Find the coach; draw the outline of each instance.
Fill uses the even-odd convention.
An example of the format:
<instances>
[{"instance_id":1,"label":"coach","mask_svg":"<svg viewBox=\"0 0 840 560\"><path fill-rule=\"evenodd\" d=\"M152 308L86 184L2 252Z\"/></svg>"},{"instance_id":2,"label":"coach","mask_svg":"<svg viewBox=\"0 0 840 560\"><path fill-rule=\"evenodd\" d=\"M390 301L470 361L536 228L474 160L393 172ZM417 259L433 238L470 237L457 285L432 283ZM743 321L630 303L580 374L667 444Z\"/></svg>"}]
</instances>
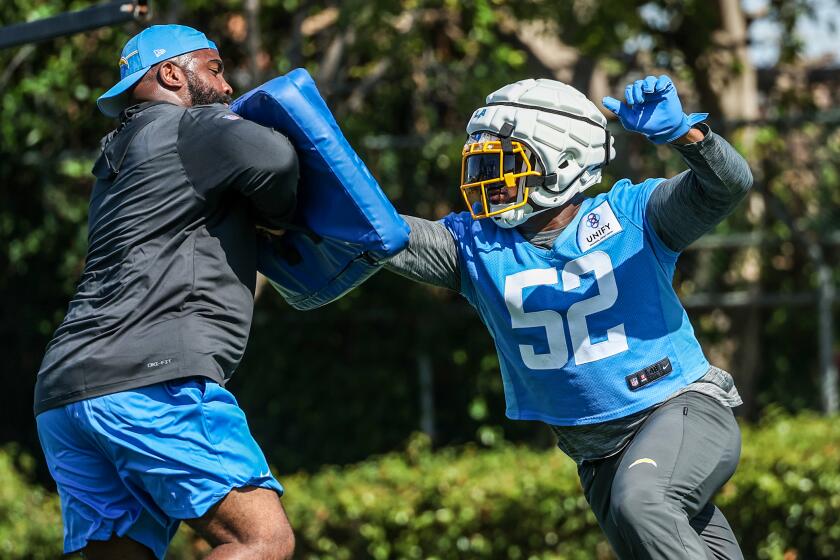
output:
<instances>
[{"instance_id":1,"label":"coach","mask_svg":"<svg viewBox=\"0 0 840 560\"><path fill-rule=\"evenodd\" d=\"M285 136L239 117L227 108L233 90L224 78L224 66L216 47L202 32L181 25L152 26L128 41L119 60L121 80L97 101L102 113L120 119L118 128L103 139L89 209L89 244L85 268L67 313L46 350L35 388L35 412L42 446L61 497L66 553L82 551L87 558L162 558L179 522L183 519L215 548L208 558L290 558L295 542L279 498L283 491L249 431L244 414L223 384L235 370L247 344L253 309L258 228L279 234L294 210L298 177L297 156Z\"/></svg>"}]
</instances>

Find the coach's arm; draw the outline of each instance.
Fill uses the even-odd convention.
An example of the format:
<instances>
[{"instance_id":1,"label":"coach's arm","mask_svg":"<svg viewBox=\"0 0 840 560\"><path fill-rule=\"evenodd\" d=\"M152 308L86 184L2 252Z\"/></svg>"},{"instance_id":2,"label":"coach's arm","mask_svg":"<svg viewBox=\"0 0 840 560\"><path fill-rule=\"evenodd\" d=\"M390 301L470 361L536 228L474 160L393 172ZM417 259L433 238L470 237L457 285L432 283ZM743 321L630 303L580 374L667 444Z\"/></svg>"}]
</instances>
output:
<instances>
[{"instance_id":1,"label":"coach's arm","mask_svg":"<svg viewBox=\"0 0 840 560\"><path fill-rule=\"evenodd\" d=\"M240 117L221 104L194 107L187 110L181 122L178 147L189 176L198 191L207 197L213 191L235 189L251 201L258 226L270 229L280 229L290 221L296 205L299 174L297 154L288 139L278 132Z\"/></svg>"}]
</instances>

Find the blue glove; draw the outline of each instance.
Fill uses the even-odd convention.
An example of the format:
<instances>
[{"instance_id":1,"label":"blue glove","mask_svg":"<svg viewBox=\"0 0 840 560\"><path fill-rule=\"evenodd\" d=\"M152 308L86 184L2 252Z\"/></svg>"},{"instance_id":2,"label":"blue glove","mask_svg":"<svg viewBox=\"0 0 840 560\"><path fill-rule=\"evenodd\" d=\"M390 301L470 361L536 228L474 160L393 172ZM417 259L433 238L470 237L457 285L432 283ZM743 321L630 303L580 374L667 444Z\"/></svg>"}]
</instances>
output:
<instances>
[{"instance_id":1,"label":"blue glove","mask_svg":"<svg viewBox=\"0 0 840 560\"><path fill-rule=\"evenodd\" d=\"M618 116L621 123L626 130L642 134L655 144L662 144L673 141L687 133L693 125L703 121L708 117L708 113L694 113L688 116L684 113L676 88L669 76L663 75L658 78L651 76L628 85L625 90L626 104L609 96L602 99L604 106Z\"/></svg>"}]
</instances>

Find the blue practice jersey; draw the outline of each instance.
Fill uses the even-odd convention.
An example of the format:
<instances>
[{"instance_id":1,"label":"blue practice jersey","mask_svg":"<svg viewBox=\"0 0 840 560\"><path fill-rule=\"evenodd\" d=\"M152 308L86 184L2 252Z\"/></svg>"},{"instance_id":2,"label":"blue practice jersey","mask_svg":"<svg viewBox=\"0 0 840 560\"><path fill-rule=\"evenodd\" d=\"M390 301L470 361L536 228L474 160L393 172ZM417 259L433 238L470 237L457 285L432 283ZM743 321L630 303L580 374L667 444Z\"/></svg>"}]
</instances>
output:
<instances>
[{"instance_id":1,"label":"blue practice jersey","mask_svg":"<svg viewBox=\"0 0 840 560\"><path fill-rule=\"evenodd\" d=\"M627 179L617 182L608 193L585 199L573 221L559 234L550 251L530 244L516 229L499 228L491 219L473 220L469 213L451 214L442 220L457 241L461 274L461 292L476 309L495 341L504 383L508 418L541 421L557 425L574 425L598 423L627 416L660 403L676 391L703 376L709 367L671 282L678 254L665 247L645 218L647 201L661 179L652 179L636 186Z\"/></svg>"}]
</instances>

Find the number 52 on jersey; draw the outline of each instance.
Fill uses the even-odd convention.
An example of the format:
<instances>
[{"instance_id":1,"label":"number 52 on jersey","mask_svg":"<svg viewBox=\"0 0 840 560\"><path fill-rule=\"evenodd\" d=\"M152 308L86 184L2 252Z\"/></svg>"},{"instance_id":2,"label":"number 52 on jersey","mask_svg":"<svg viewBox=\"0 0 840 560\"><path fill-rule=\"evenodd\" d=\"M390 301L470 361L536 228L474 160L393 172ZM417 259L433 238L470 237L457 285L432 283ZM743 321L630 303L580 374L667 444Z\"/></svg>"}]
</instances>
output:
<instances>
[{"instance_id":1,"label":"number 52 on jersey","mask_svg":"<svg viewBox=\"0 0 840 560\"><path fill-rule=\"evenodd\" d=\"M572 345L572 353L576 364L581 365L610 357L628 350L624 322L607 328L607 339L592 344L587 324L587 316L612 308L619 296L614 274L612 261L606 252L594 251L566 263L558 275L558 268L543 268L526 270L506 276L504 287L504 299L511 318L511 324L514 329L541 327L545 329L549 352L537 354L533 345L518 345L521 357L526 367L535 370L559 369L565 366L570 358L565 332L567 327ZM535 311L523 310L524 290L528 288L561 284L564 292L580 288L582 275L594 273L599 294L570 305L566 311L566 322L560 312L550 309Z\"/></svg>"}]
</instances>

